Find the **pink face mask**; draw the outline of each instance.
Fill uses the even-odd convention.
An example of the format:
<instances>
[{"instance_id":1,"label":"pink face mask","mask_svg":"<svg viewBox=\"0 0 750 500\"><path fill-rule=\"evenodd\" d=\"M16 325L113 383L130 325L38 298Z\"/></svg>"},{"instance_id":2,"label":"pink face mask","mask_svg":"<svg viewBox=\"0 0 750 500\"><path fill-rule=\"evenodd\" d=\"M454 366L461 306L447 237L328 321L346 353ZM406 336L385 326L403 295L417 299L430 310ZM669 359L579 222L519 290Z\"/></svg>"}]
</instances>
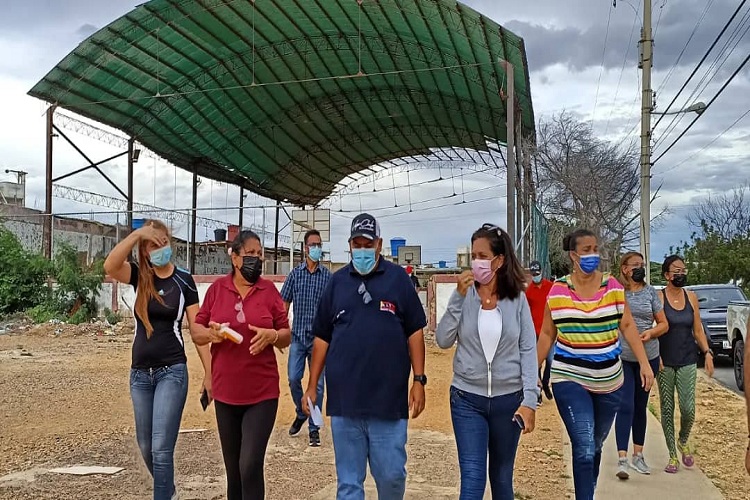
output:
<instances>
[{"instance_id":1,"label":"pink face mask","mask_svg":"<svg viewBox=\"0 0 750 500\"><path fill-rule=\"evenodd\" d=\"M491 268L492 260L476 259L472 261L472 270L475 280L481 284L485 285L489 283L492 279L495 273Z\"/></svg>"}]
</instances>

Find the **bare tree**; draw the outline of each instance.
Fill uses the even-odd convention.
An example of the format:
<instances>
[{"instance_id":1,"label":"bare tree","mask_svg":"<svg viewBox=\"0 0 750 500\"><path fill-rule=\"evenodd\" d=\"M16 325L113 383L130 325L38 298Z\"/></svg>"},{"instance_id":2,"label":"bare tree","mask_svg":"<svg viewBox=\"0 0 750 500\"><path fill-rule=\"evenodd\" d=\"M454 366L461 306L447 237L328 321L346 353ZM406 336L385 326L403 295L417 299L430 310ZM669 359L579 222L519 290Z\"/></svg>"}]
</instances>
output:
<instances>
[{"instance_id":1,"label":"bare tree","mask_svg":"<svg viewBox=\"0 0 750 500\"><path fill-rule=\"evenodd\" d=\"M640 193L640 180L638 168L638 154L635 148L624 149L596 138L590 125L580 121L567 111L539 123L534 167L538 202L546 216L568 226L585 227L595 232L599 239L603 260L612 263L622 247L638 239L638 213L635 203Z\"/></svg>"},{"instance_id":2,"label":"bare tree","mask_svg":"<svg viewBox=\"0 0 750 500\"><path fill-rule=\"evenodd\" d=\"M697 229L714 231L726 242L737 236L746 236L750 234L750 179L744 185L734 188L731 192L709 197L698 205L688 216L689 223Z\"/></svg>"}]
</instances>

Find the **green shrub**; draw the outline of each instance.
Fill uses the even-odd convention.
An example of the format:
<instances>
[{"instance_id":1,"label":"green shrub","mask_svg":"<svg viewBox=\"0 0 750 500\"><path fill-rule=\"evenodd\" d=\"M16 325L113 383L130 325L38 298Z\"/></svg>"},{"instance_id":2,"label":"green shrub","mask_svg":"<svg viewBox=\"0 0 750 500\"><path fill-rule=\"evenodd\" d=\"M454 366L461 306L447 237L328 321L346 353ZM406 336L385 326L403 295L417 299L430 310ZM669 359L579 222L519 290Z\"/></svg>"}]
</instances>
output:
<instances>
[{"instance_id":1,"label":"green shrub","mask_svg":"<svg viewBox=\"0 0 750 500\"><path fill-rule=\"evenodd\" d=\"M46 282L50 271L50 264L43 256L26 251L15 236L11 232L0 226L0 315L5 315L26 310L44 303L49 297L49 289Z\"/></svg>"},{"instance_id":2,"label":"green shrub","mask_svg":"<svg viewBox=\"0 0 750 500\"><path fill-rule=\"evenodd\" d=\"M78 252L70 245L62 243L54 259L53 274L57 284L54 294L54 298L60 312L64 313L69 318L69 322L76 324L88 321L95 317L97 312L96 298L101 290L104 277L103 260L99 260L90 265L85 264L79 260Z\"/></svg>"},{"instance_id":3,"label":"green shrub","mask_svg":"<svg viewBox=\"0 0 750 500\"><path fill-rule=\"evenodd\" d=\"M118 312L114 312L108 308L104 308L103 314L105 319L110 325L114 325L122 321L122 315Z\"/></svg>"},{"instance_id":4,"label":"green shrub","mask_svg":"<svg viewBox=\"0 0 750 500\"><path fill-rule=\"evenodd\" d=\"M54 304L48 303L44 303L25 310L25 315L33 322L38 324L41 323L46 323L52 320L61 320L63 319Z\"/></svg>"}]
</instances>

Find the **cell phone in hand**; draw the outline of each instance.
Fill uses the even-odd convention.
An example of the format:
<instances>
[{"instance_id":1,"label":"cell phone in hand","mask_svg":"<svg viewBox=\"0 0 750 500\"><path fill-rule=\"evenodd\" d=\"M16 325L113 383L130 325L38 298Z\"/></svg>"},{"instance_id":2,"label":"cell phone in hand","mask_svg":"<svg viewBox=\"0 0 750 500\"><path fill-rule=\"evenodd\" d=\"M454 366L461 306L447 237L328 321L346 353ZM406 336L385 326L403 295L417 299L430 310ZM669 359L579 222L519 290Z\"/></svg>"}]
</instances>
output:
<instances>
[{"instance_id":1,"label":"cell phone in hand","mask_svg":"<svg viewBox=\"0 0 750 500\"><path fill-rule=\"evenodd\" d=\"M211 401L210 400L206 389L204 389L201 395L200 400L201 405L204 411L206 411L206 410L209 405Z\"/></svg>"},{"instance_id":2,"label":"cell phone in hand","mask_svg":"<svg viewBox=\"0 0 750 500\"><path fill-rule=\"evenodd\" d=\"M513 421L519 426L521 430L524 430L525 428L525 424L520 414L516 414L515 416L514 414Z\"/></svg>"}]
</instances>

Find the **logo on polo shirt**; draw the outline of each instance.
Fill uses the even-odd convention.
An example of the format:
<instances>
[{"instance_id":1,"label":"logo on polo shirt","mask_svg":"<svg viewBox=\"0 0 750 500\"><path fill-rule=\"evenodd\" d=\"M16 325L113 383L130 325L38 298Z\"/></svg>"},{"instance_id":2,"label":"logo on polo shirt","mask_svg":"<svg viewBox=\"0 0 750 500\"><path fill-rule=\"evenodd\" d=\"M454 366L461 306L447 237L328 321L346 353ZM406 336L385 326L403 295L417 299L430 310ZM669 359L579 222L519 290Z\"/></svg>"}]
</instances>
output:
<instances>
[{"instance_id":1,"label":"logo on polo shirt","mask_svg":"<svg viewBox=\"0 0 750 500\"><path fill-rule=\"evenodd\" d=\"M390 313L395 315L396 313L396 305L390 302L386 301L380 301L380 311L385 311L390 312Z\"/></svg>"}]
</instances>

